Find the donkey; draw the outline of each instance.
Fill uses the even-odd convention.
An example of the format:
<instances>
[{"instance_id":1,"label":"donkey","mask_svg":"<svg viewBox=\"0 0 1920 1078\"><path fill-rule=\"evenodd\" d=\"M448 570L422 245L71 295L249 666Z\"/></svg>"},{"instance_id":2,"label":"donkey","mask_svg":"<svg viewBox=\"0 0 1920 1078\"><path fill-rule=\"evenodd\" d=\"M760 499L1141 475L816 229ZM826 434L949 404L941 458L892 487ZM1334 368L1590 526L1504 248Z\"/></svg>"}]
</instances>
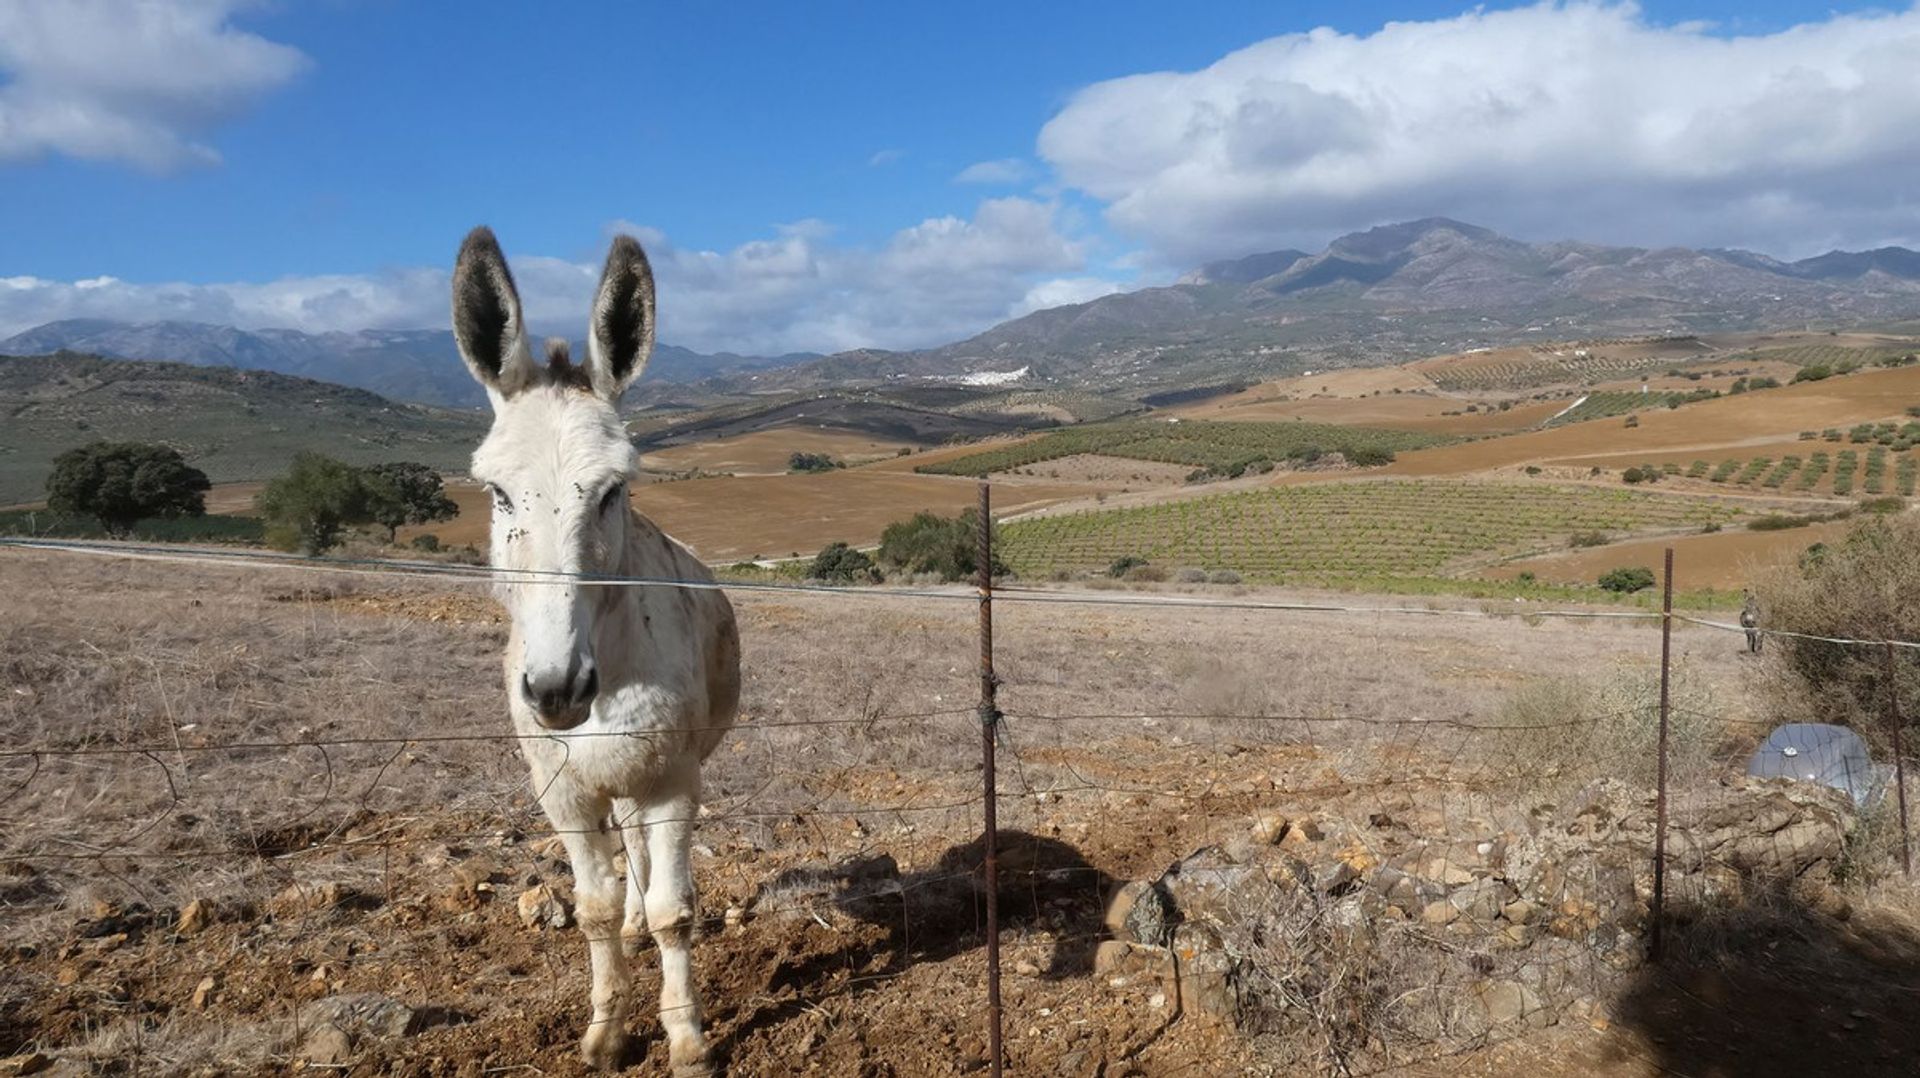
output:
<instances>
[{"instance_id":1,"label":"donkey","mask_svg":"<svg viewBox=\"0 0 1920 1078\"><path fill-rule=\"evenodd\" d=\"M1747 646L1750 653L1759 654L1763 644L1763 635L1759 628L1760 620L1760 606L1757 596L1749 590L1745 595L1738 621L1745 631Z\"/></svg>"},{"instance_id":2,"label":"donkey","mask_svg":"<svg viewBox=\"0 0 1920 1078\"><path fill-rule=\"evenodd\" d=\"M642 373L655 341L655 292L650 266L638 242L624 234L613 241L593 303L585 364L572 364L564 339L545 342L545 363L534 362L512 276L492 231L480 226L465 237L452 278L453 326L461 355L492 401L494 424L472 458L471 473L486 484L492 503L490 555L499 598L512 616L504 666L508 708L543 809L566 847L574 873L577 917L590 954L592 1018L580 1046L587 1063L609 1069L622 1065L631 992L628 960L649 933L659 950L662 978L660 1014L675 1075L710 1075L712 1068L692 979L691 947L697 907L688 844L700 801L700 768L736 717L740 688L738 633L730 602L716 589L594 584L582 574L713 583L703 563L629 506L627 489L640 461L616 412L621 393ZM616 858L623 844L626 856L625 904Z\"/></svg>"}]
</instances>

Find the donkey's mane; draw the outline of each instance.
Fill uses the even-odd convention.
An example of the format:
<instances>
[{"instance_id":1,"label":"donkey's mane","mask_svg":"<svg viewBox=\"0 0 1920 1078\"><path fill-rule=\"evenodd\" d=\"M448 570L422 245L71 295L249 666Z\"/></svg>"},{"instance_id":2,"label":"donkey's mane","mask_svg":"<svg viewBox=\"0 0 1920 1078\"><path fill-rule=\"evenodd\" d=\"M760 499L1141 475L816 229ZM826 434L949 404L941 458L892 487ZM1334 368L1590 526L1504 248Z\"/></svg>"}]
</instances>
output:
<instances>
[{"instance_id":1,"label":"donkey's mane","mask_svg":"<svg viewBox=\"0 0 1920 1078\"><path fill-rule=\"evenodd\" d=\"M545 340L546 363L542 379L549 384L590 391L592 387L589 375L584 367L573 364L570 358L570 344L565 338L554 337Z\"/></svg>"}]
</instances>

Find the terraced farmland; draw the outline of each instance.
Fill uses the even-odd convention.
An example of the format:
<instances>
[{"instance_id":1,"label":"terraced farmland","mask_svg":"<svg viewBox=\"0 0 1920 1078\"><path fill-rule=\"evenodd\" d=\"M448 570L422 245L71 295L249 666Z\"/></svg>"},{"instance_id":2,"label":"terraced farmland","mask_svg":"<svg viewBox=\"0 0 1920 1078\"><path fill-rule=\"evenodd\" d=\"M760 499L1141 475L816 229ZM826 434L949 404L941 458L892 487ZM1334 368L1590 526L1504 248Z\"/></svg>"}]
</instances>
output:
<instances>
[{"instance_id":1,"label":"terraced farmland","mask_svg":"<svg viewBox=\"0 0 1920 1078\"><path fill-rule=\"evenodd\" d=\"M1258 460L1277 462L1302 454L1341 452L1350 457L1415 449L1448 442L1446 437L1418 432L1297 422L1134 421L1091 425L1050 433L1034 439L920 466L916 471L936 474L981 476L1080 454L1114 456L1223 471Z\"/></svg>"},{"instance_id":2,"label":"terraced farmland","mask_svg":"<svg viewBox=\"0 0 1920 1078\"><path fill-rule=\"evenodd\" d=\"M1598 531L1618 537L1637 532L1692 530L1737 519L1744 512L1713 500L1599 488L1430 480L1330 483L1275 488L1110 511L1092 511L1019 521L1005 525L1003 542L1008 562L1019 574L1036 578L1060 571L1102 570L1121 557L1141 557L1166 568L1232 569L1251 580L1349 584L1452 575L1498 559L1566 547L1573 533Z\"/></svg>"}]
</instances>

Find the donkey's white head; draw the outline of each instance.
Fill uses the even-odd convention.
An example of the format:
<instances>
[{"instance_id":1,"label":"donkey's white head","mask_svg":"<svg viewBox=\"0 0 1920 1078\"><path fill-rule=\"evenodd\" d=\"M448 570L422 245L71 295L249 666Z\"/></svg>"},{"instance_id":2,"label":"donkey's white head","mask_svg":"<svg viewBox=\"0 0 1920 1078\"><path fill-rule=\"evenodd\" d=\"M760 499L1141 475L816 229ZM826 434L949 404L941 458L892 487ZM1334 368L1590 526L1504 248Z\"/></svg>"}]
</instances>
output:
<instances>
[{"instance_id":1,"label":"donkey's white head","mask_svg":"<svg viewBox=\"0 0 1920 1078\"><path fill-rule=\"evenodd\" d=\"M582 586L558 574L616 572L630 525L626 491L639 459L616 412L621 392L641 374L654 343L654 285L648 261L636 240L622 234L612 243L591 313L585 366L571 364L565 340L546 341L544 363L534 361L515 286L492 231L482 226L466 236L453 275L453 324L462 357L488 393L496 415L490 432L473 456L471 473L486 484L492 496L491 563L497 568L534 572L498 587L513 620L521 653L508 657L519 691L543 726L568 729L586 720L601 684L594 654L595 625L617 594L615 589Z\"/></svg>"}]
</instances>

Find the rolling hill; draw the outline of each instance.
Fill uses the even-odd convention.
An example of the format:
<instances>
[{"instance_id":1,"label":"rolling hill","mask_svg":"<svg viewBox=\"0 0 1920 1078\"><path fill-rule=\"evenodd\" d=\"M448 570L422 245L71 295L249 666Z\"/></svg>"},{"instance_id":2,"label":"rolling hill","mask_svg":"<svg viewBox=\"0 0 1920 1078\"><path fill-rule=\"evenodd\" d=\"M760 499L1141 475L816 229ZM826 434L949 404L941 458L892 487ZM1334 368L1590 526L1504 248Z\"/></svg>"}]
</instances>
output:
<instances>
[{"instance_id":1,"label":"rolling hill","mask_svg":"<svg viewBox=\"0 0 1920 1078\"><path fill-rule=\"evenodd\" d=\"M63 451L96 440L160 441L173 446L217 482L263 478L276 472L300 449L315 449L357 464L409 459L450 471L462 471L487 425L481 414L398 403L363 390L269 372L162 362L123 361L75 353L0 358L0 505L38 499L53 458Z\"/></svg>"}]
</instances>

